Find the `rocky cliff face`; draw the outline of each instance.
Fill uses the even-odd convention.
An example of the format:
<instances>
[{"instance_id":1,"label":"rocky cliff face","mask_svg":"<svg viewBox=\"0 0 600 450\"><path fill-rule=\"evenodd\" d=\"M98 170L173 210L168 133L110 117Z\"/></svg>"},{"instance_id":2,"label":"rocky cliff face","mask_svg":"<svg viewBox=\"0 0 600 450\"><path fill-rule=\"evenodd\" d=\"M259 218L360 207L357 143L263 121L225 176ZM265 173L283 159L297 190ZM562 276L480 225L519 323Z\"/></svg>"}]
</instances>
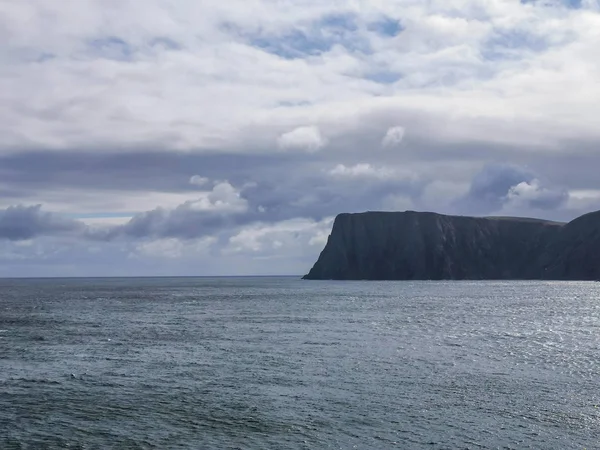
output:
<instances>
[{"instance_id":1,"label":"rocky cliff face","mask_svg":"<svg viewBox=\"0 0 600 450\"><path fill-rule=\"evenodd\" d=\"M600 280L600 210L580 217L565 225L560 231L556 238L549 243L540 258L539 263L541 274L540 278L563 280Z\"/></svg>"},{"instance_id":2,"label":"rocky cliff face","mask_svg":"<svg viewBox=\"0 0 600 450\"><path fill-rule=\"evenodd\" d=\"M600 212L584 216L566 224L533 219L492 217L484 218L453 216L408 211L400 213L390 212L371 212L356 214L340 214L335 221L326 246L315 264L305 279L334 279L345 280L360 279L383 280L474 279L600 279Z\"/></svg>"}]
</instances>

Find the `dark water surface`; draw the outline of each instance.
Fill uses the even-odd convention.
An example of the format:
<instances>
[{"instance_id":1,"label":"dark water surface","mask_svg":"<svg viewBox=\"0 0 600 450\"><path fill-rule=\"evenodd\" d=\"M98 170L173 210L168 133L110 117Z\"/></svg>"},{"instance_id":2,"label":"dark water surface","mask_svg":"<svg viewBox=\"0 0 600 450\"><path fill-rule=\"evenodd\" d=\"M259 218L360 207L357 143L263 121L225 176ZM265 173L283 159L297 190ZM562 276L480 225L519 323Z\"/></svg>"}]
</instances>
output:
<instances>
[{"instance_id":1,"label":"dark water surface","mask_svg":"<svg viewBox=\"0 0 600 450\"><path fill-rule=\"evenodd\" d=\"M349 449L413 448L418 449L584 449L600 448L600 283L516 282L310 282L289 278L0 280L0 449L82 448Z\"/></svg>"}]
</instances>

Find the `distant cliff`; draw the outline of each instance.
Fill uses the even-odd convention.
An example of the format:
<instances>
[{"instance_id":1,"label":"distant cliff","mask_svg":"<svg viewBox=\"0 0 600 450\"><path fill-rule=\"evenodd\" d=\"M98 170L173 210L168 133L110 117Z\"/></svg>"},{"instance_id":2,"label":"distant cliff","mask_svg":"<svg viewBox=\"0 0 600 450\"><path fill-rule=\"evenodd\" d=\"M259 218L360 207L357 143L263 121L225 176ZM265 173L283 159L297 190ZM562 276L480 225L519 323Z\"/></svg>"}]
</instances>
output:
<instances>
[{"instance_id":1,"label":"distant cliff","mask_svg":"<svg viewBox=\"0 0 600 450\"><path fill-rule=\"evenodd\" d=\"M600 211L583 216L567 224L534 219L499 217L474 218L408 211L404 212L370 212L355 214L341 214L337 216L327 243L319 258L304 279L370 280L525 279L600 280Z\"/></svg>"}]
</instances>

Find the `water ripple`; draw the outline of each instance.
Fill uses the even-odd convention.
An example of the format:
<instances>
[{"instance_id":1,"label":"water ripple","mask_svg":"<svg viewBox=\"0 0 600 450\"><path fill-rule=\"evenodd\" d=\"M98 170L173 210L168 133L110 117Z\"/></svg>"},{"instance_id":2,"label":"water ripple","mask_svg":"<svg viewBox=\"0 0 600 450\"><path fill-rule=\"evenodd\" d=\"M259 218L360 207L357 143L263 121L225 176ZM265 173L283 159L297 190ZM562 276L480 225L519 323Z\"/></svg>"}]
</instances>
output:
<instances>
[{"instance_id":1,"label":"water ripple","mask_svg":"<svg viewBox=\"0 0 600 450\"><path fill-rule=\"evenodd\" d=\"M109 448L156 449L170 448L277 449L413 448L418 449L567 449L596 448L600 431L600 286L596 283L523 282L303 282L292 278L164 279L0 280L0 449L86 449Z\"/></svg>"}]
</instances>

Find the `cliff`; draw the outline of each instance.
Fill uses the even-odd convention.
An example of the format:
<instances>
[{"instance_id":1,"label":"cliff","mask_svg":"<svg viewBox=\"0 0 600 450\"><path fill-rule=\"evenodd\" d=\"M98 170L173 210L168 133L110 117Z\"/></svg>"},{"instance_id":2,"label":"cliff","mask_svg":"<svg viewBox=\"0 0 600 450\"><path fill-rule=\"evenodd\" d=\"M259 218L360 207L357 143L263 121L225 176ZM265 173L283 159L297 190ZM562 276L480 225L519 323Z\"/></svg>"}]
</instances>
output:
<instances>
[{"instance_id":1,"label":"cliff","mask_svg":"<svg viewBox=\"0 0 600 450\"><path fill-rule=\"evenodd\" d=\"M556 279L583 280L600 279L600 212L589 214L566 224L534 219L499 217L476 218L407 211L403 212L371 212L356 214L341 214L337 216L327 243L319 258L304 279L327 279L350 280L360 279L383 280L470 279Z\"/></svg>"},{"instance_id":2,"label":"cliff","mask_svg":"<svg viewBox=\"0 0 600 450\"><path fill-rule=\"evenodd\" d=\"M539 263L541 274L540 278L562 280L600 280L600 210L577 218L562 227L558 235L546 247L540 258Z\"/></svg>"}]
</instances>

